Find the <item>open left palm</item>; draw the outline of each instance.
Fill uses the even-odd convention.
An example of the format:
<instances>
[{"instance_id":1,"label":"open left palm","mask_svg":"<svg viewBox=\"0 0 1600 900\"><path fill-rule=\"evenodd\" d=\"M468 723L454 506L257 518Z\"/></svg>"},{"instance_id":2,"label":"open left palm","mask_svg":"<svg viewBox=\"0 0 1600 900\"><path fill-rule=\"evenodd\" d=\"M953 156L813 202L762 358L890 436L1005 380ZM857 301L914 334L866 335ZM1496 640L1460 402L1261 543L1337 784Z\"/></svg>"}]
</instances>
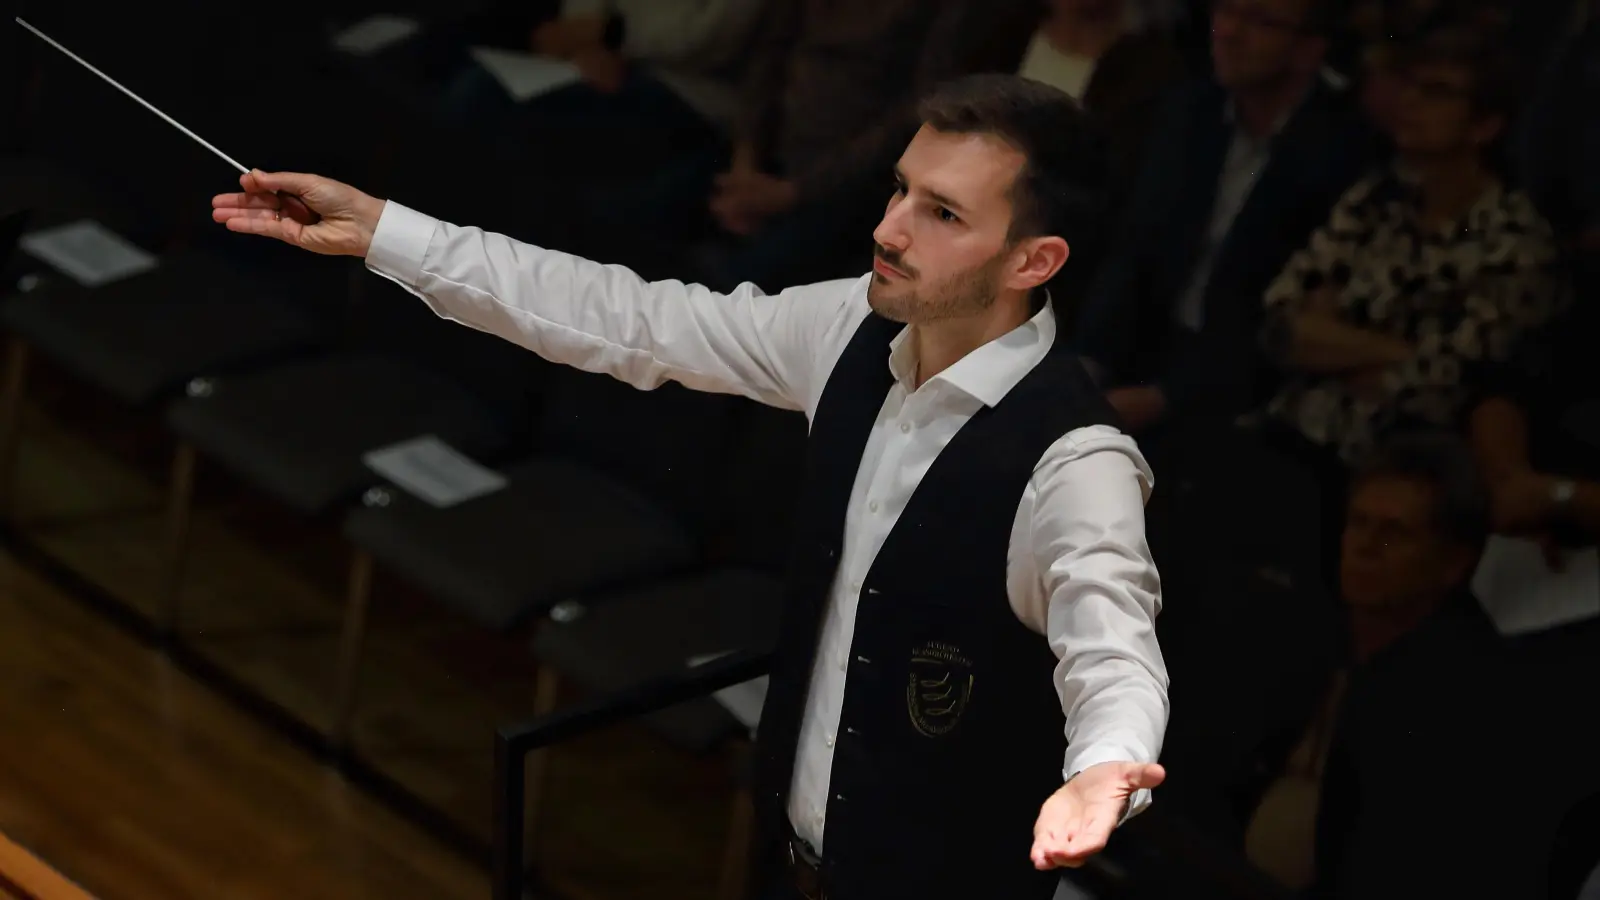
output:
<instances>
[{"instance_id":1,"label":"open left palm","mask_svg":"<svg viewBox=\"0 0 1600 900\"><path fill-rule=\"evenodd\" d=\"M1157 787L1165 778L1164 768L1156 764L1113 762L1090 766L1064 785L1044 803L1034 829L1035 840L1030 854L1035 867L1042 870L1063 867L1077 867L1103 849L1136 791Z\"/></svg>"}]
</instances>

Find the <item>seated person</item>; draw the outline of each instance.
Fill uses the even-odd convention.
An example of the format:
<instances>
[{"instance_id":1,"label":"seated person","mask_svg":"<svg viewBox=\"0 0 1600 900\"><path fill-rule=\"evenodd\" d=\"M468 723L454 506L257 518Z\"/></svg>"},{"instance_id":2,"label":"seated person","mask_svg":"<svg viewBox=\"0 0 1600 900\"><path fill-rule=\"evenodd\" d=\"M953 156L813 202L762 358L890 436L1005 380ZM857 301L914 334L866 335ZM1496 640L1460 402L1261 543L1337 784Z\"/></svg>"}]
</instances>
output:
<instances>
[{"instance_id":1,"label":"seated person","mask_svg":"<svg viewBox=\"0 0 1600 900\"><path fill-rule=\"evenodd\" d=\"M611 210L618 229L646 230L711 249L698 255L698 279L725 289L749 280L770 292L812 280L856 275L870 265L870 249L854 237L875 224L893 188L892 164L909 133L915 98L936 83L961 74L1015 70L1038 16L1034 0L880 0L870 3L825 3L814 0L771 0L750 63L743 102L731 149L680 167L663 167L654 177L621 185L614 202L598 200L591 206ZM703 222L685 221L698 212Z\"/></svg>"},{"instance_id":2,"label":"seated person","mask_svg":"<svg viewBox=\"0 0 1600 900\"><path fill-rule=\"evenodd\" d=\"M539 56L574 64L583 82L518 104L486 68L470 60L445 89L440 108L449 126L495 133L508 130L503 148L510 162L552 147L571 146L574 151L551 165L579 163L594 149L621 142L636 154L640 137L649 137L652 152L660 151L659 142L696 134L702 142L727 131L737 106L739 67L767 0L569 0L563 0L558 15L534 27L527 48Z\"/></svg>"},{"instance_id":3,"label":"seated person","mask_svg":"<svg viewBox=\"0 0 1600 900\"><path fill-rule=\"evenodd\" d=\"M1407 84L1393 133L1398 159L1349 189L1326 223L1290 261L1265 294L1264 345L1287 377L1265 408L1266 419L1326 475L1330 494L1339 494L1345 467L1361 458L1388 432L1404 425L1456 426L1470 401L1471 368L1505 358L1518 336L1552 318L1570 298L1551 232L1526 195L1505 186L1490 166L1489 155L1509 112L1511 95L1504 55L1471 31L1439 31L1410 48L1402 68Z\"/></svg>"},{"instance_id":4,"label":"seated person","mask_svg":"<svg viewBox=\"0 0 1600 900\"><path fill-rule=\"evenodd\" d=\"M1488 529L1488 499L1470 452L1455 436L1442 432L1398 436L1369 459L1353 482L1342 540L1339 591L1346 615L1347 661L1255 809L1244 842L1250 860L1285 886L1317 896L1366 899L1469 896L1431 888L1430 879L1493 820L1478 813L1494 805L1483 797L1484 773L1496 770L1482 729L1493 727L1499 686L1507 671L1502 641L1468 590ZM1462 797L1465 784L1480 786Z\"/></svg>"},{"instance_id":5,"label":"seated person","mask_svg":"<svg viewBox=\"0 0 1600 900\"><path fill-rule=\"evenodd\" d=\"M1353 105L1321 77L1333 4L1324 0L1217 0L1212 13L1213 78L1179 88L1152 127L1146 155L1106 259L1085 296L1076 334L1077 349L1097 366L1110 400L1143 444L1156 426L1180 418L1230 420L1258 403L1256 335L1264 289L1346 189L1371 164L1370 145Z\"/></svg>"},{"instance_id":6,"label":"seated person","mask_svg":"<svg viewBox=\"0 0 1600 900\"><path fill-rule=\"evenodd\" d=\"M1115 194L1134 177L1159 100L1183 73L1184 61L1171 37L1157 24L1150 0L1051 0L1043 6L1041 22L1020 64L1017 74L1052 85L1074 97L1098 120L1106 136Z\"/></svg>"},{"instance_id":7,"label":"seated person","mask_svg":"<svg viewBox=\"0 0 1600 900\"><path fill-rule=\"evenodd\" d=\"M1526 337L1505 364L1484 369L1469 423L1473 443L1492 490L1496 532L1536 540L1545 547L1548 560L1558 566L1569 549L1594 546L1600 539L1600 369L1591 343L1600 326L1600 306L1593 297L1585 297L1567 313ZM1600 596L1573 611L1576 616L1600 612Z\"/></svg>"},{"instance_id":8,"label":"seated person","mask_svg":"<svg viewBox=\"0 0 1600 900\"><path fill-rule=\"evenodd\" d=\"M1575 0L1570 32L1554 52L1554 60L1531 95L1529 108L1520 125L1514 154L1518 176L1557 230L1578 250L1589 285L1600 286L1600 170L1594 162L1600 158L1600 0Z\"/></svg>"}]
</instances>

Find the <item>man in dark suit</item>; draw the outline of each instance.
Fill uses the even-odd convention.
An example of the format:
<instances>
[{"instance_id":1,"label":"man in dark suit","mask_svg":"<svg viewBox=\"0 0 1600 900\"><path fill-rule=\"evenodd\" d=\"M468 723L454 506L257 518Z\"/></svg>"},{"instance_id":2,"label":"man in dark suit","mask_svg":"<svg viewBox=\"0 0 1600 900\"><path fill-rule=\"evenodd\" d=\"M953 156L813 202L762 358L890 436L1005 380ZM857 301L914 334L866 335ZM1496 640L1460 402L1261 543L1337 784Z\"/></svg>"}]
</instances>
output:
<instances>
[{"instance_id":1,"label":"man in dark suit","mask_svg":"<svg viewBox=\"0 0 1600 900\"><path fill-rule=\"evenodd\" d=\"M1316 831L1315 898L1521 897L1529 869L1519 832L1535 826L1530 796L1563 789L1569 777L1563 772L1538 789L1509 783L1550 751L1539 750L1546 730L1521 713L1529 698L1518 688L1509 648L1469 589L1489 531L1489 499L1474 460L1463 442L1448 434L1423 433L1394 439L1355 477L1341 555L1341 592L1348 612L1351 665L1321 775Z\"/></svg>"},{"instance_id":2,"label":"man in dark suit","mask_svg":"<svg viewBox=\"0 0 1600 900\"><path fill-rule=\"evenodd\" d=\"M1261 392L1254 346L1264 290L1289 256L1324 219L1339 195L1368 166L1370 144L1355 108L1322 75L1332 14L1328 0L1217 0L1212 9L1213 78L1178 89L1152 129L1147 157L1107 259L1085 299L1076 340L1082 352L1099 365L1109 399L1136 434L1178 418L1225 419L1251 408Z\"/></svg>"}]
</instances>

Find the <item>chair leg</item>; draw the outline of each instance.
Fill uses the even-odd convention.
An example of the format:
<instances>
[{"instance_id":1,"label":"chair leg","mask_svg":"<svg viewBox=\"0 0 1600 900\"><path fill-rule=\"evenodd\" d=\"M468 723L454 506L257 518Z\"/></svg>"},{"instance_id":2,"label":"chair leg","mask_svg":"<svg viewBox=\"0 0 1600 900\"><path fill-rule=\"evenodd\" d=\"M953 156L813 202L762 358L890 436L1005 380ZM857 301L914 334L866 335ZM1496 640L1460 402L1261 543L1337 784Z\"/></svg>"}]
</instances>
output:
<instances>
[{"instance_id":1,"label":"chair leg","mask_svg":"<svg viewBox=\"0 0 1600 900\"><path fill-rule=\"evenodd\" d=\"M347 585L347 601L338 661L336 702L330 736L333 747L338 750L347 749L350 743L352 726L356 705L363 647L366 635L368 614L372 596L375 563L372 555L357 548L353 553Z\"/></svg>"},{"instance_id":2,"label":"chair leg","mask_svg":"<svg viewBox=\"0 0 1600 900\"><path fill-rule=\"evenodd\" d=\"M28 344L20 338L13 337L8 341L3 380L0 386L0 520L14 521L17 509L17 501L19 456L22 434L22 407L26 389L26 380L30 351Z\"/></svg>"},{"instance_id":3,"label":"chair leg","mask_svg":"<svg viewBox=\"0 0 1600 900\"><path fill-rule=\"evenodd\" d=\"M528 754L525 767L525 847L526 859L532 861L536 859L540 823L549 762L549 749L541 749ZM552 713L558 705L562 682L559 673L550 666L541 664L536 678L534 718L541 717Z\"/></svg>"},{"instance_id":4,"label":"chair leg","mask_svg":"<svg viewBox=\"0 0 1600 900\"><path fill-rule=\"evenodd\" d=\"M718 900L741 900L747 895L752 833L754 818L753 800L749 787L741 782L733 798L730 813L729 829L721 875L717 893Z\"/></svg>"},{"instance_id":5,"label":"chair leg","mask_svg":"<svg viewBox=\"0 0 1600 900\"><path fill-rule=\"evenodd\" d=\"M169 478L167 521L167 556L160 586L160 619L158 626L162 635L168 638L175 636L179 629L181 613L181 597L186 563L188 555L198 454L195 448L186 442L180 442L175 451Z\"/></svg>"}]
</instances>

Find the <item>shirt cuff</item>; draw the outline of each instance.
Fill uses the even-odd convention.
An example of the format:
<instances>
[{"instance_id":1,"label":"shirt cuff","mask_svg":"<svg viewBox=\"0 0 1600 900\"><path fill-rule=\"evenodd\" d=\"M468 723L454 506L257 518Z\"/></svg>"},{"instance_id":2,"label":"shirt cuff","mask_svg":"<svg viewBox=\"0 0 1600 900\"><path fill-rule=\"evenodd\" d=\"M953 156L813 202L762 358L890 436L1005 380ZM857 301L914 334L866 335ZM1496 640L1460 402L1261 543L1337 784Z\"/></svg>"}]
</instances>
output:
<instances>
[{"instance_id":1,"label":"shirt cuff","mask_svg":"<svg viewBox=\"0 0 1600 900\"><path fill-rule=\"evenodd\" d=\"M385 206L375 229L366 257L366 264L369 269L392 279L409 288L414 288L420 279L427 251L439 223L436 219L389 200Z\"/></svg>"},{"instance_id":2,"label":"shirt cuff","mask_svg":"<svg viewBox=\"0 0 1600 900\"><path fill-rule=\"evenodd\" d=\"M1063 771L1064 778L1069 779L1081 772L1095 765L1111 762L1134 762L1133 755L1122 749L1112 746L1093 746L1079 753L1069 749L1066 764ZM1130 797L1126 808L1118 825L1122 825L1134 816L1148 808L1153 799L1151 789L1140 789Z\"/></svg>"}]
</instances>

